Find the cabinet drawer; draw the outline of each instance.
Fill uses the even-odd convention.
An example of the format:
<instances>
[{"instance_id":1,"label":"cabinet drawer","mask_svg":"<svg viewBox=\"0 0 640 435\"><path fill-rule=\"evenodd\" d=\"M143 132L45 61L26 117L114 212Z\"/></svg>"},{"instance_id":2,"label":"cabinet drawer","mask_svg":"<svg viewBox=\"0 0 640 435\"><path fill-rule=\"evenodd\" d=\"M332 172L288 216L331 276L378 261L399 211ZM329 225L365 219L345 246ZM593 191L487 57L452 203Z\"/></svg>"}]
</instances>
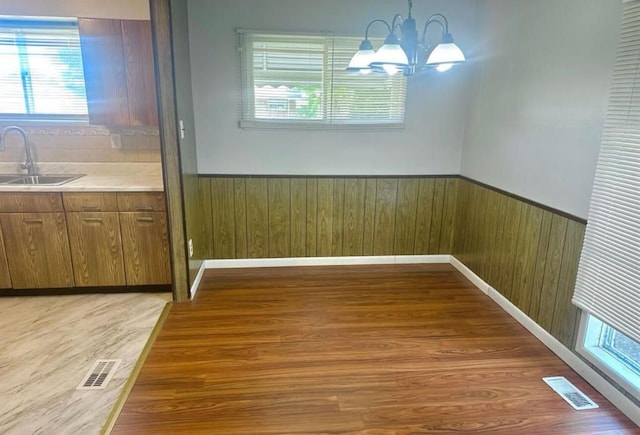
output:
<instances>
[{"instance_id":1,"label":"cabinet drawer","mask_svg":"<svg viewBox=\"0 0 640 435\"><path fill-rule=\"evenodd\" d=\"M5 213L22 213L53 212L61 212L64 210L62 201L62 197L60 193L0 193L0 212Z\"/></svg>"},{"instance_id":2,"label":"cabinet drawer","mask_svg":"<svg viewBox=\"0 0 640 435\"><path fill-rule=\"evenodd\" d=\"M159 192L140 193L136 192L131 193L126 192L117 194L118 209L122 212L142 212L165 211L166 209L164 194L165 193Z\"/></svg>"},{"instance_id":3,"label":"cabinet drawer","mask_svg":"<svg viewBox=\"0 0 640 435\"><path fill-rule=\"evenodd\" d=\"M63 196L64 207L67 212L113 212L118 211L117 197L116 193L64 193Z\"/></svg>"}]
</instances>

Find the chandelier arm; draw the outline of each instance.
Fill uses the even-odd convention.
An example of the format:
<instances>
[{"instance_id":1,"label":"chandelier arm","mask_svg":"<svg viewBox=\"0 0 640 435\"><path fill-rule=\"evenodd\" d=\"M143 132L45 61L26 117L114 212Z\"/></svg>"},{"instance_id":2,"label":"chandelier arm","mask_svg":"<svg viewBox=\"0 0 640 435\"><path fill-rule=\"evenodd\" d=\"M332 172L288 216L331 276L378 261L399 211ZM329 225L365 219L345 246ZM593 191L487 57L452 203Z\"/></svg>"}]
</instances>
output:
<instances>
[{"instance_id":1,"label":"chandelier arm","mask_svg":"<svg viewBox=\"0 0 640 435\"><path fill-rule=\"evenodd\" d=\"M401 28L402 24L403 24L404 20L403 16L401 14L397 14L393 17L390 34L391 33L395 32L397 28Z\"/></svg>"},{"instance_id":2,"label":"chandelier arm","mask_svg":"<svg viewBox=\"0 0 640 435\"><path fill-rule=\"evenodd\" d=\"M433 14L425 23L424 28L422 34L421 42L423 46L425 46L426 40L426 33L428 28L431 24L435 23L439 24L442 30L442 36L448 33L448 24L445 17L441 14ZM445 23L438 19L440 17L444 18Z\"/></svg>"},{"instance_id":3,"label":"chandelier arm","mask_svg":"<svg viewBox=\"0 0 640 435\"><path fill-rule=\"evenodd\" d=\"M392 29L388 22L384 20L380 19L377 19L372 21L367 25L365 33L365 40L369 40L368 39L369 30L372 25L376 23L384 23L386 26L390 34L391 32L392 34Z\"/></svg>"},{"instance_id":4,"label":"chandelier arm","mask_svg":"<svg viewBox=\"0 0 640 435\"><path fill-rule=\"evenodd\" d=\"M444 33L449 33L449 27L448 20L445 15L444 15L440 13L437 13L432 15L426 20L429 21L433 19L439 18L443 21L437 20L441 22L444 21Z\"/></svg>"}]
</instances>

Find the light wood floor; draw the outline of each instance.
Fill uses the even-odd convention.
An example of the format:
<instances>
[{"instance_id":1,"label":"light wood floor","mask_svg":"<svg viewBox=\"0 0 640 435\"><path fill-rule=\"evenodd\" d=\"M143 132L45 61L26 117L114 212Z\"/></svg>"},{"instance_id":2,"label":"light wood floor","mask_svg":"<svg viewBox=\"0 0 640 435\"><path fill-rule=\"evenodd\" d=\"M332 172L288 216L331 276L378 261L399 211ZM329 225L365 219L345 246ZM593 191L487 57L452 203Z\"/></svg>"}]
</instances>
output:
<instances>
[{"instance_id":1,"label":"light wood floor","mask_svg":"<svg viewBox=\"0 0 640 435\"><path fill-rule=\"evenodd\" d=\"M361 433L366 435L464 432L494 434L639 434L637 427L516 322L449 265L396 265L208 271L194 302L174 305L112 433L124 434L316 434ZM542 376L565 376L600 405L600 409L576 412L541 381Z\"/></svg>"},{"instance_id":2,"label":"light wood floor","mask_svg":"<svg viewBox=\"0 0 640 435\"><path fill-rule=\"evenodd\" d=\"M164 307L171 298L169 293L125 293L121 294L95 294L60 296L0 297L0 435L64 434L99 435L110 411L116 402L146 342ZM96 359L114 358L123 360L105 390L75 390Z\"/></svg>"}]
</instances>

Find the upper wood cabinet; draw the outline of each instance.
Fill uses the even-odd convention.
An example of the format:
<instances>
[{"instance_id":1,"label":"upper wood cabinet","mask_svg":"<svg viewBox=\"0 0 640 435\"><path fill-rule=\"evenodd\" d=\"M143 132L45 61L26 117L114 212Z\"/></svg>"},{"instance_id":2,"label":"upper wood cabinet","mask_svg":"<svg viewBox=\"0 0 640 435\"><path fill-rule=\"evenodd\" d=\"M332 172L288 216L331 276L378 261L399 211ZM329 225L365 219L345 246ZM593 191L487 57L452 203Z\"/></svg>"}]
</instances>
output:
<instances>
[{"instance_id":1,"label":"upper wood cabinet","mask_svg":"<svg viewBox=\"0 0 640 435\"><path fill-rule=\"evenodd\" d=\"M78 23L81 42L84 72L90 123L111 126L158 126L151 30L150 21L133 20L87 19L79 18Z\"/></svg>"}]
</instances>

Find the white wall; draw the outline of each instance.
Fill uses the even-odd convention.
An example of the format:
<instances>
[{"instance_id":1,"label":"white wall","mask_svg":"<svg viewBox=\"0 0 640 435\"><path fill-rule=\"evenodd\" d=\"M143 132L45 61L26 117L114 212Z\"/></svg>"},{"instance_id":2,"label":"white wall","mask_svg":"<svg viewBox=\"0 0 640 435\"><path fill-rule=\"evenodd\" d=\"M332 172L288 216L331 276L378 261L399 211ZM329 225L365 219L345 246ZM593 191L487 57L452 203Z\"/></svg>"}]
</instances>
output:
<instances>
[{"instance_id":1,"label":"white wall","mask_svg":"<svg viewBox=\"0 0 640 435\"><path fill-rule=\"evenodd\" d=\"M470 109L470 117L465 139L461 171L463 175L581 217L587 217L590 198L615 58L623 0L486 0L481 3L481 25L478 31L485 54L476 82L476 91Z\"/></svg>"},{"instance_id":2,"label":"white wall","mask_svg":"<svg viewBox=\"0 0 640 435\"><path fill-rule=\"evenodd\" d=\"M391 19L396 12L406 15L407 2L403 0L241 0L189 0L190 40L198 154L198 171L202 174L297 174L314 175L407 174L458 174L460 168L461 150L466 120L472 63L443 74L435 73L411 79L408 88L406 127L403 131L372 132L352 131L301 131L289 130L267 131L243 130L238 127L240 100L240 75L235 28L292 31L332 31L340 34L361 36L369 20L377 18ZM414 14L420 27L431 13L444 12L450 20L452 34L470 56L474 53L476 0L426 0L415 2Z\"/></svg>"},{"instance_id":3,"label":"white wall","mask_svg":"<svg viewBox=\"0 0 640 435\"><path fill-rule=\"evenodd\" d=\"M148 0L0 0L0 15L50 16L86 17L97 18L126 19L149 19L149 4Z\"/></svg>"}]
</instances>

